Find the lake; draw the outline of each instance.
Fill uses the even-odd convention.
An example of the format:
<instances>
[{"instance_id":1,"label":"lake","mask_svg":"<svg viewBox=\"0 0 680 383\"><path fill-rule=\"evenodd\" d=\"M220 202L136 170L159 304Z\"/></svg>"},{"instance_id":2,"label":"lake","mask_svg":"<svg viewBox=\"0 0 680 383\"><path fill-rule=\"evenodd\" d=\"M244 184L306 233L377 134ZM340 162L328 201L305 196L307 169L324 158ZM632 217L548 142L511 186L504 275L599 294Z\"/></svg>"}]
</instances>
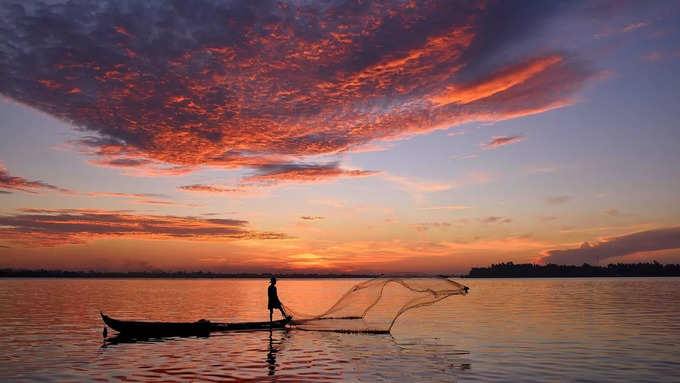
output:
<instances>
[{"instance_id":1,"label":"lake","mask_svg":"<svg viewBox=\"0 0 680 383\"><path fill-rule=\"evenodd\" d=\"M399 317L390 335L333 333L296 330L220 333L203 338L175 338L133 343L103 344L100 310L116 318L179 321L194 321L201 318L217 321L267 320L266 300L267 280L261 279L0 279L0 381L97 381L112 380L143 381L332 381L522 381L600 381L679 382L680 378L680 278L606 278L552 279L457 279L472 289L467 296L453 296L431 306L415 309ZM303 312L321 313L360 280L332 279L280 279L277 287L283 302Z\"/></svg>"}]
</instances>

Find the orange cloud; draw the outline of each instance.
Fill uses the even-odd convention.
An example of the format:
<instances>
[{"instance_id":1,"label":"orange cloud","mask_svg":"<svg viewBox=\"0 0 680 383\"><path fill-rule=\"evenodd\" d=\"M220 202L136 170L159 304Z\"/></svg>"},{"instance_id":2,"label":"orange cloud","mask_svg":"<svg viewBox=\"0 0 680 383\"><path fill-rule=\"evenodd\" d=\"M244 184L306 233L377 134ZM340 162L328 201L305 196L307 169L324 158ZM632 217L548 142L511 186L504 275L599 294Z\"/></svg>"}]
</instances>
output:
<instances>
[{"instance_id":1,"label":"orange cloud","mask_svg":"<svg viewBox=\"0 0 680 383\"><path fill-rule=\"evenodd\" d=\"M561 62L564 58L557 56L550 56L531 60L502 70L478 82L471 84L459 86L451 86L443 92L430 98L430 100L440 105L444 105L453 103L462 104L467 104L500 93L525 82L539 73L544 71L551 66Z\"/></svg>"},{"instance_id":2,"label":"orange cloud","mask_svg":"<svg viewBox=\"0 0 680 383\"><path fill-rule=\"evenodd\" d=\"M479 221L486 224L493 223L511 223L512 221L513 220L507 217L495 216L489 216L487 217L479 218Z\"/></svg>"},{"instance_id":3,"label":"orange cloud","mask_svg":"<svg viewBox=\"0 0 680 383\"><path fill-rule=\"evenodd\" d=\"M357 170L340 168L338 163L320 164L292 164L274 164L261 166L258 173L244 178L243 182L246 186L255 184L267 186L282 183L301 183L330 180L340 178L351 178L372 176L381 173L376 171Z\"/></svg>"},{"instance_id":4,"label":"orange cloud","mask_svg":"<svg viewBox=\"0 0 680 383\"><path fill-rule=\"evenodd\" d=\"M206 219L191 217L141 215L123 211L92 210L80 209L39 209L27 208L19 210L20 214L0 216L0 238L27 246L55 246L69 244L80 244L104 238L169 239L212 241L247 239L271 239L284 238L285 234L253 231L247 227L248 221L232 219Z\"/></svg>"},{"instance_id":5,"label":"orange cloud","mask_svg":"<svg viewBox=\"0 0 680 383\"><path fill-rule=\"evenodd\" d=\"M150 19L111 0L74 8L37 4L31 13L0 14L7 33L0 54L9 58L0 74L1 93L70 123L91 134L78 142L78 149L94 157L91 164L117 168L132 176L179 176L206 166L229 169L248 168L261 172L269 167L295 163L320 155L375 149L370 143L393 140L474 121L495 121L542 112L573 103L573 95L594 74L572 57L539 51L528 57L514 56L499 62L487 61L514 41L524 38L528 28L505 28L505 33L496 33L500 25L530 25L525 14L501 2L468 3L387 1L362 3L357 9L339 4L304 3L293 6L284 1L275 6L258 6L256 2L221 2L193 7L191 12L178 12L160 2L148 6L160 17ZM314 182L332 178L371 175L364 170L303 169L256 174L246 181L260 183L297 181ZM29 36L45 35L45 25L55 26L50 39L33 39ZM538 7L528 14L546 18L550 13ZM174 43L168 45L153 36L163 35ZM77 22L87 17L92 23Z\"/></svg>"},{"instance_id":6,"label":"orange cloud","mask_svg":"<svg viewBox=\"0 0 680 383\"><path fill-rule=\"evenodd\" d=\"M161 194L149 193L132 193L110 192L90 192L86 193L79 193L89 197L102 197L125 198L133 198L137 199L142 198L148 198L165 197Z\"/></svg>"},{"instance_id":7,"label":"orange cloud","mask_svg":"<svg viewBox=\"0 0 680 383\"><path fill-rule=\"evenodd\" d=\"M34 194L46 191L55 191L67 193L71 193L71 191L67 189L63 189L41 181L30 181L24 178L10 175L5 168L0 165L0 191L4 194L10 193L10 191L17 191Z\"/></svg>"},{"instance_id":8,"label":"orange cloud","mask_svg":"<svg viewBox=\"0 0 680 383\"><path fill-rule=\"evenodd\" d=\"M346 169L340 168L338 162L334 162L326 164L283 163L260 165L256 173L242 178L239 182L232 186L208 185L198 184L179 186L178 189L189 192L206 193L226 193L246 195L253 195L257 193L255 189L276 187L283 184L331 181L340 178L349 178L366 177L379 174L381 172L352 169Z\"/></svg>"},{"instance_id":9,"label":"orange cloud","mask_svg":"<svg viewBox=\"0 0 680 383\"><path fill-rule=\"evenodd\" d=\"M509 137L505 136L494 136L490 141L481 145L485 149L495 149L499 147L515 143L520 142L524 140L524 136L513 136Z\"/></svg>"},{"instance_id":10,"label":"orange cloud","mask_svg":"<svg viewBox=\"0 0 680 383\"><path fill-rule=\"evenodd\" d=\"M325 219L325 217L321 216L303 216L299 217L300 220L311 221L320 220Z\"/></svg>"},{"instance_id":11,"label":"orange cloud","mask_svg":"<svg viewBox=\"0 0 680 383\"><path fill-rule=\"evenodd\" d=\"M84 197L97 198L105 197L131 199L130 203L139 204L173 206L188 207L200 207L200 205L169 201L166 196L162 194L150 193L132 193L110 192L72 192L71 195Z\"/></svg>"},{"instance_id":12,"label":"orange cloud","mask_svg":"<svg viewBox=\"0 0 680 383\"><path fill-rule=\"evenodd\" d=\"M192 185L179 186L178 189L191 192L204 193L236 193L242 191L237 188L230 188L208 185L194 184Z\"/></svg>"},{"instance_id":13,"label":"orange cloud","mask_svg":"<svg viewBox=\"0 0 680 383\"><path fill-rule=\"evenodd\" d=\"M426 222L424 223L420 223L411 225L410 227L416 231L420 232L424 231L428 231L428 230L433 228L440 229L444 230L450 228L451 224L447 222Z\"/></svg>"},{"instance_id":14,"label":"orange cloud","mask_svg":"<svg viewBox=\"0 0 680 383\"><path fill-rule=\"evenodd\" d=\"M101 159L89 161L92 164L99 166L126 170L123 174L131 176L144 177L162 177L179 176L187 174L194 171L195 167L185 166L168 166L159 162L136 158L111 156L107 156Z\"/></svg>"},{"instance_id":15,"label":"orange cloud","mask_svg":"<svg viewBox=\"0 0 680 383\"><path fill-rule=\"evenodd\" d=\"M421 210L458 210L467 209L471 208L471 206L459 205L441 205L443 206L439 206L423 207L419 209Z\"/></svg>"},{"instance_id":16,"label":"orange cloud","mask_svg":"<svg viewBox=\"0 0 680 383\"><path fill-rule=\"evenodd\" d=\"M184 203L171 201L159 200L134 200L130 202L134 204L149 205L169 206L188 207L201 207L201 205L195 204Z\"/></svg>"},{"instance_id":17,"label":"orange cloud","mask_svg":"<svg viewBox=\"0 0 680 383\"><path fill-rule=\"evenodd\" d=\"M476 158L479 156L476 154L463 154L461 155L455 155L449 157L452 159L456 159L454 160L463 159L471 159Z\"/></svg>"},{"instance_id":18,"label":"orange cloud","mask_svg":"<svg viewBox=\"0 0 680 383\"><path fill-rule=\"evenodd\" d=\"M402 188L407 191L418 193L435 192L449 190L456 188L456 184L448 182L432 181L405 177L387 174L384 174L383 178L398 185Z\"/></svg>"},{"instance_id":19,"label":"orange cloud","mask_svg":"<svg viewBox=\"0 0 680 383\"><path fill-rule=\"evenodd\" d=\"M81 192L73 190L61 188L55 186L41 181L30 181L20 177L9 175L5 169L0 166L0 194L7 194L12 193L8 190L37 194L44 191L54 191L75 197L82 197L97 198L104 197L134 199L131 203L140 204L161 205L191 207L198 207L199 205L168 201L169 200L147 199L150 198L166 198L164 195L151 193L132 193L110 192Z\"/></svg>"}]
</instances>

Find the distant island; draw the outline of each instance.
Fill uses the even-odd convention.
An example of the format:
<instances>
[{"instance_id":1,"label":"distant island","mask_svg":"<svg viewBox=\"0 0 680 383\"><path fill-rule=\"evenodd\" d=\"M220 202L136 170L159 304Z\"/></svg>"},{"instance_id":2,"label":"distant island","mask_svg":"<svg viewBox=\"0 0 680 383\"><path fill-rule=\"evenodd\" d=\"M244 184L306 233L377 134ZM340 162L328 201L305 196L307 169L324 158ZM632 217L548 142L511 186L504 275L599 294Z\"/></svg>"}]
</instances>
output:
<instances>
[{"instance_id":1,"label":"distant island","mask_svg":"<svg viewBox=\"0 0 680 383\"><path fill-rule=\"evenodd\" d=\"M515 264L511 262L495 264L489 267L473 267L465 278L492 278L535 277L539 278L544 277L657 277L680 276L680 264L662 264L656 261L651 263L632 263L628 264L624 263L610 264L606 266L595 266L585 263L581 266L548 264L547 265L525 264Z\"/></svg>"},{"instance_id":2,"label":"distant island","mask_svg":"<svg viewBox=\"0 0 680 383\"><path fill-rule=\"evenodd\" d=\"M373 278L379 276L374 274L329 274L307 273L275 274L267 273L218 273L198 271L189 272L185 271L166 272L164 271L141 271L119 272L87 271L45 270L0 269L0 278L160 278L188 279L195 278L269 278L274 275L278 278Z\"/></svg>"}]
</instances>

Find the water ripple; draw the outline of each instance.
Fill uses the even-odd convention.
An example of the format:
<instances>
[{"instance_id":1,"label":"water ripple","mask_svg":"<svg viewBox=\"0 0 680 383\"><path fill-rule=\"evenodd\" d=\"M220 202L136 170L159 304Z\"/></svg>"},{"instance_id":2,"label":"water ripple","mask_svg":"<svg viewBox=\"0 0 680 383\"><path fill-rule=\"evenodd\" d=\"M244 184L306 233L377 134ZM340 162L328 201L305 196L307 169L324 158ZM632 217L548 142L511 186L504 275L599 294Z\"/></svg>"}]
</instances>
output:
<instances>
[{"instance_id":1,"label":"water ripple","mask_svg":"<svg viewBox=\"0 0 680 383\"><path fill-rule=\"evenodd\" d=\"M676 351L680 332L680 278L650 279L615 279L467 280L471 295L447 299L434 306L411 311L399 319L391 336L288 331L223 333L204 338L183 338L102 344L99 309L117 317L162 320L191 321L201 318L216 320L266 320L266 280L0 280L0 381L209 381L391 381L631 381L680 382L680 359ZM357 281L347 280L281 280L279 290L286 301L307 302L306 312L319 312Z\"/></svg>"}]
</instances>

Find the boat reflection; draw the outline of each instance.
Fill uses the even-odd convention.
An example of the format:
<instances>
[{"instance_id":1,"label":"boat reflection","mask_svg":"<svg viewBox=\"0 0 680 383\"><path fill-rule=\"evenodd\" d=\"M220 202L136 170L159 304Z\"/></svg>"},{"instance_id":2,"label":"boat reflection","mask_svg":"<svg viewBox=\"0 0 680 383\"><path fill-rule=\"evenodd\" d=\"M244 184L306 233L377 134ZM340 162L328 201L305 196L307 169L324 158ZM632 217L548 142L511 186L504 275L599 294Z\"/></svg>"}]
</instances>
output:
<instances>
[{"instance_id":1,"label":"boat reflection","mask_svg":"<svg viewBox=\"0 0 680 383\"><path fill-rule=\"evenodd\" d=\"M201 335L163 337L151 337L131 336L119 333L117 333L104 339L102 347L105 347L120 344L147 343L162 343L166 341L172 341L180 339L195 338L209 338L211 334ZM289 337L289 329L285 328L274 328L269 330L268 338L269 342L269 347L267 357L267 361L272 360L272 364L276 362L275 354L279 352L281 346ZM239 331L234 331L231 333L239 333L260 332L256 330L243 330ZM275 337L274 334L281 334L281 337Z\"/></svg>"},{"instance_id":2,"label":"boat reflection","mask_svg":"<svg viewBox=\"0 0 680 383\"><path fill-rule=\"evenodd\" d=\"M151 337L133 336L127 335L120 333L114 335L104 339L102 347L106 348L104 347L120 344L143 343L162 343L166 341L170 341L179 339L196 338L206 338L210 337L210 334L200 335L175 336L159 337Z\"/></svg>"},{"instance_id":3,"label":"boat reflection","mask_svg":"<svg viewBox=\"0 0 680 383\"><path fill-rule=\"evenodd\" d=\"M120 344L146 343L162 343L166 341L179 339L181 337L158 337L154 338L134 337L128 336L121 334L117 334L104 339L102 347L103 348Z\"/></svg>"}]
</instances>

